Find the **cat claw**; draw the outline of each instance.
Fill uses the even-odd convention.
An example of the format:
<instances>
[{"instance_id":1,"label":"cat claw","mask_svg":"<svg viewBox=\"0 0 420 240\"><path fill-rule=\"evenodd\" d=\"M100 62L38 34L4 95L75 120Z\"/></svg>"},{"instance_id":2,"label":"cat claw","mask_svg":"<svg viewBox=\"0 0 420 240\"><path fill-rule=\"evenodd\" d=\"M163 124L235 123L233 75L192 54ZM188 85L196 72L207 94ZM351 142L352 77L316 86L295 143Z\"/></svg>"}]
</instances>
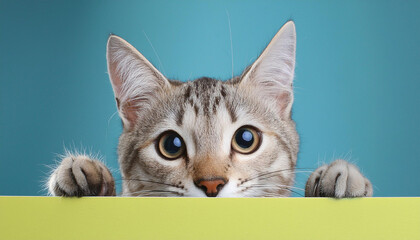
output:
<instances>
[{"instance_id":1,"label":"cat claw","mask_svg":"<svg viewBox=\"0 0 420 240\"><path fill-rule=\"evenodd\" d=\"M373 193L372 185L368 179L364 177L356 166L343 160L336 160L330 164L321 166L312 173L306 184L305 193L305 197L329 197L340 198L363 197L371 197Z\"/></svg>"},{"instance_id":2,"label":"cat claw","mask_svg":"<svg viewBox=\"0 0 420 240\"><path fill-rule=\"evenodd\" d=\"M55 170L49 179L48 186L50 194L54 196L76 197L87 196L115 196L115 184L112 175L105 165L99 161L91 159L89 157L82 155L77 156L69 156L64 158L60 164Z\"/></svg>"}]
</instances>

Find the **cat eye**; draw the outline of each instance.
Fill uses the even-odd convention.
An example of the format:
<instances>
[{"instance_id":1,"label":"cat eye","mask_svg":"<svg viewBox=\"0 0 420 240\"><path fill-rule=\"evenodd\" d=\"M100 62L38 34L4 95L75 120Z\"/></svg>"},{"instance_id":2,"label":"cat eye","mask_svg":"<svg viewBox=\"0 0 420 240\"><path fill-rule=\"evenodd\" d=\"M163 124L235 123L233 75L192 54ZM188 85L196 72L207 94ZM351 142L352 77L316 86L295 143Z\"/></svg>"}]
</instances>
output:
<instances>
[{"instance_id":1,"label":"cat eye","mask_svg":"<svg viewBox=\"0 0 420 240\"><path fill-rule=\"evenodd\" d=\"M163 133L158 140L157 145L157 149L160 154L167 160L174 160L178 158L185 153L185 145L181 137L176 132L172 131L168 131L164 133Z\"/></svg>"},{"instance_id":2,"label":"cat eye","mask_svg":"<svg viewBox=\"0 0 420 240\"><path fill-rule=\"evenodd\" d=\"M256 151L260 145L261 139L261 132L254 128L254 127L249 126L245 126L240 128L235 132L235 133L232 140L232 149L242 154L248 154L252 153Z\"/></svg>"}]
</instances>

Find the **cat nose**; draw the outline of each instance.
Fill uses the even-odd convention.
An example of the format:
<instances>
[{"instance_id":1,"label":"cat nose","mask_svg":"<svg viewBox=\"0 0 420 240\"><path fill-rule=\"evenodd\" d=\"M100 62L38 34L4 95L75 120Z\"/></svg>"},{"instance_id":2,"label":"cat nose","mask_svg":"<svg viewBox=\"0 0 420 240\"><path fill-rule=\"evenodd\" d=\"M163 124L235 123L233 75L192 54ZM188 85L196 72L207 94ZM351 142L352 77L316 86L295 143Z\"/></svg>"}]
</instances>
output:
<instances>
[{"instance_id":1,"label":"cat nose","mask_svg":"<svg viewBox=\"0 0 420 240\"><path fill-rule=\"evenodd\" d=\"M228 181L223 178L214 178L210 179L200 179L194 182L196 186L202 189L208 197L216 197L220 191L227 182Z\"/></svg>"}]
</instances>

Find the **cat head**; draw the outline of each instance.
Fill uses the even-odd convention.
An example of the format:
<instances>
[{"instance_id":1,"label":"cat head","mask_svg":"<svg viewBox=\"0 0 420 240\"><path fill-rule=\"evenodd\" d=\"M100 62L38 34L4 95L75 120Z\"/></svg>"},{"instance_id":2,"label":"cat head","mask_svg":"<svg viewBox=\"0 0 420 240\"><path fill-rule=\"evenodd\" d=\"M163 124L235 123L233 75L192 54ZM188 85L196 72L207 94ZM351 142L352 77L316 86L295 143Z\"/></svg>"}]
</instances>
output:
<instances>
[{"instance_id":1,"label":"cat head","mask_svg":"<svg viewBox=\"0 0 420 240\"><path fill-rule=\"evenodd\" d=\"M204 197L208 196L233 197L288 196L294 180L294 170L297 158L299 140L291 114L293 99L292 83L294 75L296 40L295 24L289 20L279 31L256 61L244 71L242 75L226 81L222 81L203 77L193 81L183 82L168 79L155 68L148 60L126 41L114 34L109 37L107 47L108 70L123 128L118 150L120 167L123 180L123 196L179 196Z\"/></svg>"}]
</instances>

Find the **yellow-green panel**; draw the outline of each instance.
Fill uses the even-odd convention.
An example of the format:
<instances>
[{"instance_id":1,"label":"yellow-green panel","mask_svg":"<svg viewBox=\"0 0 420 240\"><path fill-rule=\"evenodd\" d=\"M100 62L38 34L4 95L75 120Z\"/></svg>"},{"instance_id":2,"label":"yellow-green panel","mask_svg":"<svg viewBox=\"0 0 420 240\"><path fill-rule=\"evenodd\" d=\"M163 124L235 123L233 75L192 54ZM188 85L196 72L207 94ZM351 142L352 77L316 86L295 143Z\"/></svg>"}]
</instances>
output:
<instances>
[{"instance_id":1,"label":"yellow-green panel","mask_svg":"<svg viewBox=\"0 0 420 240\"><path fill-rule=\"evenodd\" d=\"M376 239L387 240L420 239L420 198L365 198L340 200L321 198L244 198L238 199L198 198L120 198L116 197L102 198L88 198L30 197L0 197L0 239L78 239L184 239L295 239Z\"/></svg>"}]
</instances>

